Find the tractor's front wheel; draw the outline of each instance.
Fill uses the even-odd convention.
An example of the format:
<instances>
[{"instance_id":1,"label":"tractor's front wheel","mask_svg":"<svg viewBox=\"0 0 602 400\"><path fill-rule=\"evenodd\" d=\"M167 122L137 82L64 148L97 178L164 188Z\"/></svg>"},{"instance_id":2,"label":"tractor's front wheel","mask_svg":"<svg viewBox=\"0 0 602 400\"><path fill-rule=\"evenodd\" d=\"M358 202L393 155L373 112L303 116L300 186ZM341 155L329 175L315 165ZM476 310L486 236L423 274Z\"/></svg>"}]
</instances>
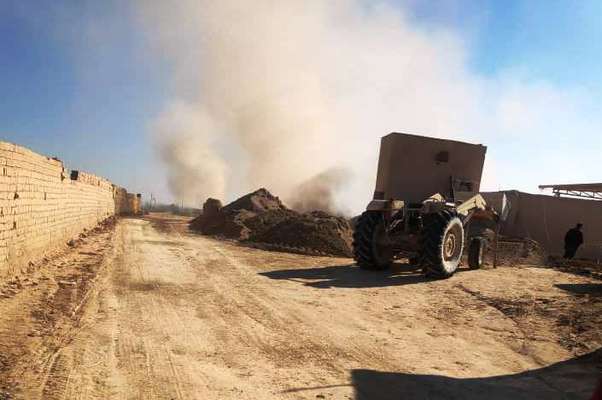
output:
<instances>
[{"instance_id":1,"label":"tractor's front wheel","mask_svg":"<svg viewBox=\"0 0 602 400\"><path fill-rule=\"evenodd\" d=\"M422 264L427 276L438 278L446 278L452 276L457 269L460 263L464 247L464 230L462 222L455 211L444 210L437 213L423 216L424 226L422 234L421 245Z\"/></svg>"},{"instance_id":2,"label":"tractor's front wheel","mask_svg":"<svg viewBox=\"0 0 602 400\"><path fill-rule=\"evenodd\" d=\"M377 211L365 211L358 219L353 236L353 250L354 258L360 268L370 270L380 270L388 268L393 262L394 255L392 243L387 233L384 219L382 213Z\"/></svg>"}]
</instances>

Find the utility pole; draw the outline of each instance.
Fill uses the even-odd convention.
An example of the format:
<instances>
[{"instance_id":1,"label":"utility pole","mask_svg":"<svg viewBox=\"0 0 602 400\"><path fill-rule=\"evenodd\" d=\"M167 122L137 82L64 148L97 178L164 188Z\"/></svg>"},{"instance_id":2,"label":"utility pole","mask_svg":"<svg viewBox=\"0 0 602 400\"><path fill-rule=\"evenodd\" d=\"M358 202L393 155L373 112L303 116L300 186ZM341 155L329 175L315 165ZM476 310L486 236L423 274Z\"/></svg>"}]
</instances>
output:
<instances>
[{"instance_id":1,"label":"utility pole","mask_svg":"<svg viewBox=\"0 0 602 400\"><path fill-rule=\"evenodd\" d=\"M150 211L152 211L153 210L155 205L156 205L156 199L151 192L150 197Z\"/></svg>"}]
</instances>

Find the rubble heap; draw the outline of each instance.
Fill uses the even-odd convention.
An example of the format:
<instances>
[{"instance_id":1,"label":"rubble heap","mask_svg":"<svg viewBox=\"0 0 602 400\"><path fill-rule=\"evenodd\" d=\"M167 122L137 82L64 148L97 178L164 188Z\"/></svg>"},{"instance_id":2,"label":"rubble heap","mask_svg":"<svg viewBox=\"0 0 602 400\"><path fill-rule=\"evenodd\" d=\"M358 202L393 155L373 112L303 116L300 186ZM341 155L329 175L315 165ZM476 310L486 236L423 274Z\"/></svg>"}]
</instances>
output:
<instances>
[{"instance_id":1,"label":"rubble heap","mask_svg":"<svg viewBox=\"0 0 602 400\"><path fill-rule=\"evenodd\" d=\"M190 223L190 228L204 234L229 238L250 243L260 244L268 248L308 254L333 255L351 257L352 229L346 219L320 211L315 211L308 213L300 213L286 207L278 197L272 195L268 190L262 188L254 192L248 194L223 207L220 201L211 198L206 201L203 207L203 213Z\"/></svg>"}]
</instances>

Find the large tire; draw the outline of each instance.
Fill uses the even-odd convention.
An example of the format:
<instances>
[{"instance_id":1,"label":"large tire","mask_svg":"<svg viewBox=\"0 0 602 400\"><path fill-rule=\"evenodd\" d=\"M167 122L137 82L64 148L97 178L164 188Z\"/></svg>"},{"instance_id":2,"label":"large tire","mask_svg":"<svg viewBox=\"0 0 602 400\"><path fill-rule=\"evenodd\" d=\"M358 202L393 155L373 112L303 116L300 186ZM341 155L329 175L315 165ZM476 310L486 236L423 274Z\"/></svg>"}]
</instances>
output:
<instances>
[{"instance_id":1,"label":"large tire","mask_svg":"<svg viewBox=\"0 0 602 400\"><path fill-rule=\"evenodd\" d=\"M468 254L468 264L471 269L480 269L484 261L484 257L487 245L486 239L478 237L476 237L471 240L469 247Z\"/></svg>"},{"instance_id":2,"label":"large tire","mask_svg":"<svg viewBox=\"0 0 602 400\"><path fill-rule=\"evenodd\" d=\"M358 219L353 236L353 250L354 258L360 268L370 270L382 270L391 266L394 257L393 250L388 238L382 213L375 211L366 211Z\"/></svg>"},{"instance_id":3,"label":"large tire","mask_svg":"<svg viewBox=\"0 0 602 400\"><path fill-rule=\"evenodd\" d=\"M435 278L447 278L453 275L459 266L464 247L464 230L462 222L455 211L448 210L444 210L437 213L424 216L424 226L421 238L421 258L423 269L427 276Z\"/></svg>"}]
</instances>

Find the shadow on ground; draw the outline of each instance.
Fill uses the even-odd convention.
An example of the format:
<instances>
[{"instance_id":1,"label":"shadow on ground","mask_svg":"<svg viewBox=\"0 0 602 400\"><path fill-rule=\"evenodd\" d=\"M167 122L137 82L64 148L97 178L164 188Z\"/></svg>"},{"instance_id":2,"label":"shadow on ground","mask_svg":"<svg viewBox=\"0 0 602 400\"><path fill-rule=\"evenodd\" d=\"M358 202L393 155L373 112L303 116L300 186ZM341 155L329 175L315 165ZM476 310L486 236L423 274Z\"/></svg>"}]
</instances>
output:
<instances>
[{"instance_id":1,"label":"shadow on ground","mask_svg":"<svg viewBox=\"0 0 602 400\"><path fill-rule=\"evenodd\" d=\"M524 399L589 399L600 377L600 368L602 360L602 348L590 354L558 363L539 369L511 375L476 378L460 379L434 375L418 375L382 372L369 370L352 370L352 379L357 400L440 399L463 399L467 400L478 399L511 399L515 400Z\"/></svg>"},{"instance_id":2,"label":"shadow on ground","mask_svg":"<svg viewBox=\"0 0 602 400\"><path fill-rule=\"evenodd\" d=\"M319 288L329 288L333 287L350 288L362 288L375 287L398 286L421 283L432 280L425 277L418 267L407 264L400 264L396 263L391 268L381 271L365 271L352 264L344 265L308 268L303 269L297 268L285 269L261 273L259 274L272 279L298 281L308 286Z\"/></svg>"},{"instance_id":3,"label":"shadow on ground","mask_svg":"<svg viewBox=\"0 0 602 400\"><path fill-rule=\"evenodd\" d=\"M602 296L602 283L585 283L583 284L556 284L555 286L560 289L579 295Z\"/></svg>"},{"instance_id":4,"label":"shadow on ground","mask_svg":"<svg viewBox=\"0 0 602 400\"><path fill-rule=\"evenodd\" d=\"M600 370L602 359L602 348L589 354L539 369L516 374L478 378L453 378L437 375L419 375L400 373L383 372L372 370L358 369L350 371L355 400L481 400L525 400L529 399L564 400L589 400L600 379ZM333 385L329 387L297 388L286 392L326 391L330 388L348 385Z\"/></svg>"}]
</instances>

